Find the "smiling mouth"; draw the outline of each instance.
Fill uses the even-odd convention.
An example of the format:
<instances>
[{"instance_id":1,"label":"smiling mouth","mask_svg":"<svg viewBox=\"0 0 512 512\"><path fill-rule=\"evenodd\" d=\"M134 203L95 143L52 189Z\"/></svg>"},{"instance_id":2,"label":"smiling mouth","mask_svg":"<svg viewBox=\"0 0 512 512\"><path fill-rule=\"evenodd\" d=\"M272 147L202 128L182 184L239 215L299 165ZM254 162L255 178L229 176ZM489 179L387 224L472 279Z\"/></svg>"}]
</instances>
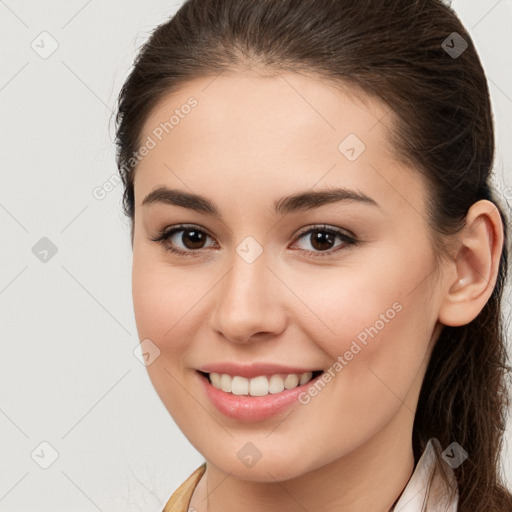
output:
<instances>
[{"instance_id":1,"label":"smiling mouth","mask_svg":"<svg viewBox=\"0 0 512 512\"><path fill-rule=\"evenodd\" d=\"M208 380L211 385L217 389L234 395L257 396L263 396L280 393L285 390L290 390L306 384L323 373L323 370L318 370L296 374L283 374L262 375L251 378L247 378L240 376L211 372L209 373L198 370L201 375Z\"/></svg>"}]
</instances>

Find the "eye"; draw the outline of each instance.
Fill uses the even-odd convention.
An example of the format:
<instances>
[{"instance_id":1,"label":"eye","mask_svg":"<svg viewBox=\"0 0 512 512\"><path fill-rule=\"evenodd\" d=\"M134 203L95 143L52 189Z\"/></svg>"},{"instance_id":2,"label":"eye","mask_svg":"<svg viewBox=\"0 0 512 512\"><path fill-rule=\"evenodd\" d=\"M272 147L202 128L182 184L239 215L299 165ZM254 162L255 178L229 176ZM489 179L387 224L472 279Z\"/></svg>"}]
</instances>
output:
<instances>
[{"instance_id":1,"label":"eye","mask_svg":"<svg viewBox=\"0 0 512 512\"><path fill-rule=\"evenodd\" d=\"M358 244L358 240L352 236L339 229L328 226L318 225L310 228L298 236L297 240L304 238L308 241L313 250L307 249L301 249L310 253L314 257L322 257L331 255L347 246ZM342 242L333 248L336 238L340 239Z\"/></svg>"},{"instance_id":2,"label":"eye","mask_svg":"<svg viewBox=\"0 0 512 512\"><path fill-rule=\"evenodd\" d=\"M205 239L210 237L205 231L197 228L197 226L191 225L178 225L170 229L166 229L159 233L156 238L151 238L152 241L162 244L167 251L185 256L196 256L204 246ZM178 242L181 243L184 248L176 247Z\"/></svg>"},{"instance_id":3,"label":"eye","mask_svg":"<svg viewBox=\"0 0 512 512\"><path fill-rule=\"evenodd\" d=\"M155 237L149 238L153 241L162 244L167 251L183 256L199 256L205 247L205 242L208 238L212 238L208 233L194 225L178 225L168 229L164 229ZM304 238L309 241L314 250L306 249L300 249L311 254L312 257L322 257L331 255L347 246L354 245L360 242L355 237L347 234L340 229L322 225L317 225L310 228L298 236L297 240ZM336 238L342 242L333 248ZM180 243L183 247L178 247Z\"/></svg>"}]
</instances>

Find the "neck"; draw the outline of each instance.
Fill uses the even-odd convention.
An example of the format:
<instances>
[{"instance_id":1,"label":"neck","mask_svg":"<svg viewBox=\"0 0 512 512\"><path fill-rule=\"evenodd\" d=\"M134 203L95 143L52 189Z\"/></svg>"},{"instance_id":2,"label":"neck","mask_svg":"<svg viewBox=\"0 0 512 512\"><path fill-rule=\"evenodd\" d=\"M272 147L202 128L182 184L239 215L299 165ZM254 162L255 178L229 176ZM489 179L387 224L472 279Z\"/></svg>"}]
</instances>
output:
<instances>
[{"instance_id":1,"label":"neck","mask_svg":"<svg viewBox=\"0 0 512 512\"><path fill-rule=\"evenodd\" d=\"M236 510L240 512L288 512L320 510L324 512L366 512L370 510L377 512L389 512L392 508L406 485L414 469L414 459L411 438L412 427L409 410L402 408L389 424L377 434L346 455L319 468L297 477L280 482L261 482L242 480L229 475L208 462L206 470L193 495L191 504L197 512L222 512L226 510Z\"/></svg>"}]
</instances>

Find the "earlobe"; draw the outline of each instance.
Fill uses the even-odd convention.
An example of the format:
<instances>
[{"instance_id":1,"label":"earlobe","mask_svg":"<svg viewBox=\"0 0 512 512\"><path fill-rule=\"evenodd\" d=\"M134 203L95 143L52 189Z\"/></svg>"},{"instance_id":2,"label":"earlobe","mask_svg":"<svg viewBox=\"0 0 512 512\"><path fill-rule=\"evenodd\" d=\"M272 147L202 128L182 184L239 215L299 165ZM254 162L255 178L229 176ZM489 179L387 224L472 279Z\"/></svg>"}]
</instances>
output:
<instances>
[{"instance_id":1,"label":"earlobe","mask_svg":"<svg viewBox=\"0 0 512 512\"><path fill-rule=\"evenodd\" d=\"M472 205L466 217L466 225L459 236L459 244L456 256L450 264L453 269L445 274L450 276L450 280L446 282L446 291L443 297L439 313L439 320L442 324L450 326L459 326L468 324L480 313L491 295L496 282L503 245L503 227L499 211L493 203L487 200L480 200Z\"/></svg>"}]
</instances>

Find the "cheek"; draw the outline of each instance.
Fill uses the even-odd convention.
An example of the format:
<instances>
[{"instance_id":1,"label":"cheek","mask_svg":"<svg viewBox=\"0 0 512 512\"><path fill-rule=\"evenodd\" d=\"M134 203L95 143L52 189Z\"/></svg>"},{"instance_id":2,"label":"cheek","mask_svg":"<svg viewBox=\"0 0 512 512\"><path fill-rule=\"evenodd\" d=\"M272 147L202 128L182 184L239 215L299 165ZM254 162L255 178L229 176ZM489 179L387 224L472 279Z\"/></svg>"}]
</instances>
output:
<instances>
[{"instance_id":1,"label":"cheek","mask_svg":"<svg viewBox=\"0 0 512 512\"><path fill-rule=\"evenodd\" d=\"M316 314L301 317L301 328L331 360L332 386L339 398L336 403L362 412L370 406L383 411L384 404L392 409L394 404L401 403L397 397L405 398L416 379L424 361L435 324L435 304L430 300L429 281L424 275L430 268L425 256L420 260L416 256L414 262L405 252L375 261L373 265L365 265L365 272L352 271L332 273L332 279L302 281L304 287L302 291L307 298L308 309ZM385 264L392 261L393 265Z\"/></svg>"},{"instance_id":2,"label":"cheek","mask_svg":"<svg viewBox=\"0 0 512 512\"><path fill-rule=\"evenodd\" d=\"M407 243L386 246L377 246L358 254L357 261L350 259L348 265L344 268L322 269L322 276L319 270L290 276L289 281L300 287L296 294L306 298L305 303L309 312L306 316L294 315L296 319L305 318L300 327L333 359L351 350L354 341L366 349L359 352L358 358L380 356L381 348L387 353L404 351L403 357L415 344L420 351L424 340L435 321L435 305L431 298L432 280L428 278L432 272L434 261L427 245L414 251L406 249Z\"/></svg>"},{"instance_id":3,"label":"cheek","mask_svg":"<svg viewBox=\"0 0 512 512\"><path fill-rule=\"evenodd\" d=\"M170 269L158 264L148 264L138 265L134 262L132 277L132 294L135 317L140 340L148 338L158 345L161 351L170 352L174 355L179 355L180 345L186 338L185 332L189 327L194 314L194 305L200 300L202 287L195 286L183 272Z\"/></svg>"},{"instance_id":4,"label":"cheek","mask_svg":"<svg viewBox=\"0 0 512 512\"><path fill-rule=\"evenodd\" d=\"M350 350L353 341L357 340L361 345L376 337L382 337L383 332L390 331L389 325L396 322L402 308L403 298L403 288L390 273L386 273L377 268L372 272L370 265L363 269L359 268L334 269L319 276L319 270L309 278L303 274L289 277L289 282L302 283L293 285L297 295L306 298L302 307L304 314L295 314L294 319L300 321L302 329L308 333L308 337L321 347L323 351L334 359ZM368 351L373 350L368 342Z\"/></svg>"},{"instance_id":5,"label":"cheek","mask_svg":"<svg viewBox=\"0 0 512 512\"><path fill-rule=\"evenodd\" d=\"M198 323L193 321L193 308L200 298L200 290L184 280L182 274L154 261L150 264L148 259L141 265L135 257L132 275L132 291L135 320L140 341L148 339L158 347L160 354L145 368L155 390L165 406L180 428L186 432L195 417L202 414L200 410L196 410L190 400L190 396L184 391L187 387L186 377L183 372L184 364L193 334L194 326Z\"/></svg>"},{"instance_id":6,"label":"cheek","mask_svg":"<svg viewBox=\"0 0 512 512\"><path fill-rule=\"evenodd\" d=\"M322 336L309 330L310 337L333 361L325 373L330 375L328 382L308 391L308 396L302 396L305 413L312 410L311 425L316 426L316 432L322 432L308 449L308 455L320 465L326 455L325 447L320 438L328 436L338 440L332 451L338 455L376 434L402 410L403 418L412 420L415 408L414 397L422 377L421 373L429 340L427 325L429 319L424 317L421 296L407 295L395 286L367 289L368 296L361 287L337 293L337 298L328 310L321 310L322 314L331 317L330 327L337 333Z\"/></svg>"},{"instance_id":7,"label":"cheek","mask_svg":"<svg viewBox=\"0 0 512 512\"><path fill-rule=\"evenodd\" d=\"M208 295L219 278L214 272L200 272L192 265L188 267L173 267L164 261L162 257L149 252L143 256L142 249L138 252L134 251L132 278L132 291L134 311L139 340L149 339L159 348L160 354L146 369L155 389L171 414L179 422L190 414L190 395L184 391L190 385L192 374L190 367L190 353L194 350L195 342L208 323L205 307L208 302Z\"/></svg>"},{"instance_id":8,"label":"cheek","mask_svg":"<svg viewBox=\"0 0 512 512\"><path fill-rule=\"evenodd\" d=\"M184 316L186 299L182 295L185 290L179 288L176 283L171 282L172 273L158 262L154 255L140 247L135 246L134 251L132 273L132 296L135 320L140 341L149 339L159 350L159 356L146 367L149 376L156 391L164 403L169 407L169 397L176 394L178 384L172 376L176 375L176 368L180 363L185 345L183 341L184 337L177 336L181 327L179 320ZM174 339L173 344L167 341Z\"/></svg>"}]
</instances>

